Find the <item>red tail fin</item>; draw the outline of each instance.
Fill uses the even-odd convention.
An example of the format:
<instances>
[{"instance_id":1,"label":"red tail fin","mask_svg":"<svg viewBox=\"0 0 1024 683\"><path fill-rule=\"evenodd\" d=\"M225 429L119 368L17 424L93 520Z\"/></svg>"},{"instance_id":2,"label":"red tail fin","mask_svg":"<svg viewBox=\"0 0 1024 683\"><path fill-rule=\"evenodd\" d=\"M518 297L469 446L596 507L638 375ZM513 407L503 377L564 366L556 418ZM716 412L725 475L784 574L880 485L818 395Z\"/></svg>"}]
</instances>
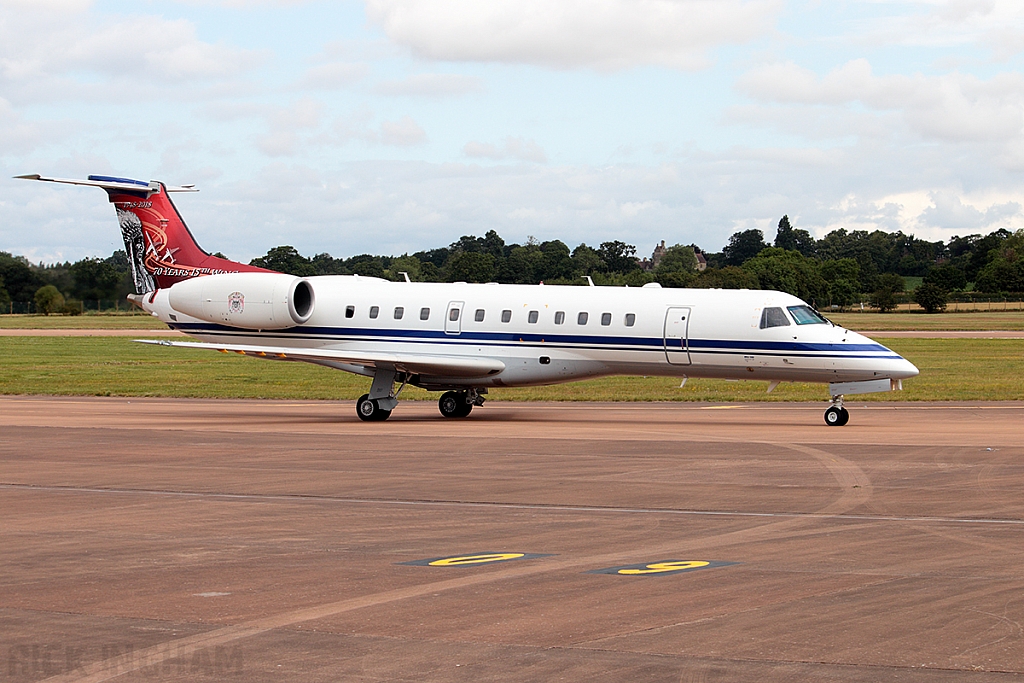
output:
<instances>
[{"instance_id":1,"label":"red tail fin","mask_svg":"<svg viewBox=\"0 0 1024 683\"><path fill-rule=\"evenodd\" d=\"M264 269L232 261L209 254L198 245L169 197L167 187L162 183L140 184L140 192L129 191L119 188L106 188L111 202L115 207L125 243L126 251L135 271L136 285L147 286L146 278L151 276L155 281L155 287L150 286L138 293L156 288L166 288L179 281L203 275L231 272L268 272ZM101 176L88 176L91 181L125 181Z\"/></svg>"},{"instance_id":2,"label":"red tail fin","mask_svg":"<svg viewBox=\"0 0 1024 683\"><path fill-rule=\"evenodd\" d=\"M196 191L190 186L170 188L160 182L146 182L124 178L90 175L86 181L43 177L33 174L16 177L26 179L100 187L107 192L111 203L115 206L137 292L141 294L160 288L166 288L179 281L203 275L236 272L273 272L265 269L232 261L209 254L197 244L168 195L171 191Z\"/></svg>"}]
</instances>

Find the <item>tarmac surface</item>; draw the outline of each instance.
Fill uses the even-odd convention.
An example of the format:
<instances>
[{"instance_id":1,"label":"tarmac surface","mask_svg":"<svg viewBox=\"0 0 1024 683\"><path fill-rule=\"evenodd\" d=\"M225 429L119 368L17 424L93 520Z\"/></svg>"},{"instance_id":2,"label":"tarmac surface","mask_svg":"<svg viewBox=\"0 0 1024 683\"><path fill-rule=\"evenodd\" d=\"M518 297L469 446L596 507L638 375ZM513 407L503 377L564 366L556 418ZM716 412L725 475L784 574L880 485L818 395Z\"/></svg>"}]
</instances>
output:
<instances>
[{"instance_id":1,"label":"tarmac surface","mask_svg":"<svg viewBox=\"0 0 1024 683\"><path fill-rule=\"evenodd\" d=\"M946 404L848 404L853 419L843 429L824 426L821 404L486 404L464 420L444 420L433 404L404 402L386 423L359 423L351 403L96 398L0 397L0 680L490 681L1024 681L1024 403Z\"/></svg>"}]
</instances>

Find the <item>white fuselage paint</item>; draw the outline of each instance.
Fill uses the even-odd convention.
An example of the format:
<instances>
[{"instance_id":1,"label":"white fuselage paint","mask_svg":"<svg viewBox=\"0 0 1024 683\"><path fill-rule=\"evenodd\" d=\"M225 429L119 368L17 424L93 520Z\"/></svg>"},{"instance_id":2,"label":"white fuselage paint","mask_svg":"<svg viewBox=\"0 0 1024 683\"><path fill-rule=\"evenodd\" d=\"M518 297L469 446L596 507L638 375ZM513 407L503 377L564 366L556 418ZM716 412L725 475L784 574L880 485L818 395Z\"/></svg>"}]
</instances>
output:
<instances>
[{"instance_id":1,"label":"white fuselage paint","mask_svg":"<svg viewBox=\"0 0 1024 683\"><path fill-rule=\"evenodd\" d=\"M804 305L798 298L776 291L394 282L359 276L324 276L304 278L314 287L316 305L307 323L283 330L255 331L208 323L181 314L170 307L167 289L145 297L142 305L169 325L205 342L383 353L403 353L497 359L506 369L492 376L467 379L419 377L419 383L428 388L441 388L543 385L606 375L621 374L827 383L909 378L919 372L910 362L866 337L831 324L790 325L759 329L762 308ZM339 363L322 364L371 376L374 370ZM588 313L586 325L578 324L579 313ZM511 311L510 321L502 322L502 311ZM394 318L397 307L405 309L401 319ZM452 320L451 308L459 308L458 320ZM558 312L565 314L561 324L555 324ZM477 310L483 310L483 321L477 321ZM430 309L425 319L421 319L421 309ZM610 314L609 324L602 324L604 314Z\"/></svg>"}]
</instances>

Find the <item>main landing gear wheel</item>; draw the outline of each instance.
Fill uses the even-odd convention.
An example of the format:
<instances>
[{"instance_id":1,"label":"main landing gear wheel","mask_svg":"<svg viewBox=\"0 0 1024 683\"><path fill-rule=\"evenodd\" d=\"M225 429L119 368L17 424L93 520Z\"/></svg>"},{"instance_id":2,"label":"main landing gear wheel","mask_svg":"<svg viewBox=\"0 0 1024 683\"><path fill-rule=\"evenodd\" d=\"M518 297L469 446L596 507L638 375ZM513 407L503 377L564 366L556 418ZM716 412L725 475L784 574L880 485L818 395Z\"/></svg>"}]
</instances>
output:
<instances>
[{"instance_id":1,"label":"main landing gear wheel","mask_svg":"<svg viewBox=\"0 0 1024 683\"><path fill-rule=\"evenodd\" d=\"M391 410L383 410L375 399L370 399L368 394L364 394L356 403L356 411L359 418L364 421L383 421L389 418L391 414Z\"/></svg>"},{"instance_id":2,"label":"main landing gear wheel","mask_svg":"<svg viewBox=\"0 0 1024 683\"><path fill-rule=\"evenodd\" d=\"M473 407L473 403L469 401L467 392L462 392L448 391L441 395L438 404L439 410L444 417L449 418L463 418L469 415Z\"/></svg>"},{"instance_id":3,"label":"main landing gear wheel","mask_svg":"<svg viewBox=\"0 0 1024 683\"><path fill-rule=\"evenodd\" d=\"M849 413L846 408L837 406L832 406L825 411L824 417L825 421L828 426L843 426L847 424L849 420Z\"/></svg>"}]
</instances>

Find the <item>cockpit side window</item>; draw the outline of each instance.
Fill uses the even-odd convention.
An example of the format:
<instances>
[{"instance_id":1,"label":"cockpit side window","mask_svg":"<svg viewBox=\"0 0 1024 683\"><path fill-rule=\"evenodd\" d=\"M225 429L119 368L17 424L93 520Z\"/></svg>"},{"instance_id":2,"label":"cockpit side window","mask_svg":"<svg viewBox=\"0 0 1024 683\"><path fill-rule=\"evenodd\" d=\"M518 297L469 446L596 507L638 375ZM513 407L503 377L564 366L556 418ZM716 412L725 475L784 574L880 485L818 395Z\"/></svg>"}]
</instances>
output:
<instances>
[{"instance_id":1,"label":"cockpit side window","mask_svg":"<svg viewBox=\"0 0 1024 683\"><path fill-rule=\"evenodd\" d=\"M818 324L826 324L829 322L816 311L809 306L805 305L787 307L790 313L793 317L797 325Z\"/></svg>"},{"instance_id":2,"label":"cockpit side window","mask_svg":"<svg viewBox=\"0 0 1024 683\"><path fill-rule=\"evenodd\" d=\"M759 327L763 329L790 325L789 320L781 307L767 307L763 309Z\"/></svg>"}]
</instances>

